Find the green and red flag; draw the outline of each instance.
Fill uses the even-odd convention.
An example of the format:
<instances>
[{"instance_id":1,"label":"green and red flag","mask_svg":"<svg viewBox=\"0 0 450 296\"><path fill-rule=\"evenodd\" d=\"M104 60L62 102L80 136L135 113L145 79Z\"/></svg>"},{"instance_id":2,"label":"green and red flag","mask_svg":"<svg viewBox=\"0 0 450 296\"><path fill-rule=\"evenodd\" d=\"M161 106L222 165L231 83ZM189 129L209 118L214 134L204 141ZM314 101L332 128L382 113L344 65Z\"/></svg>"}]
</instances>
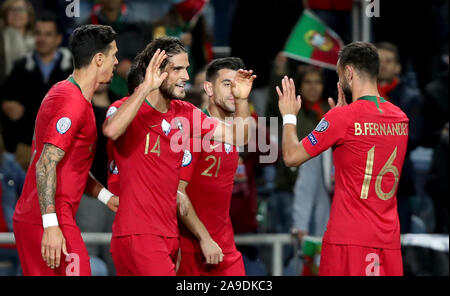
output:
<instances>
[{"instance_id":1,"label":"green and red flag","mask_svg":"<svg viewBox=\"0 0 450 296\"><path fill-rule=\"evenodd\" d=\"M293 59L323 67L332 69L336 69L336 65L338 60L338 54L343 45L343 43L339 36L332 30L319 18L310 10L306 9L292 31L286 43L284 51L285 55Z\"/></svg>"}]
</instances>

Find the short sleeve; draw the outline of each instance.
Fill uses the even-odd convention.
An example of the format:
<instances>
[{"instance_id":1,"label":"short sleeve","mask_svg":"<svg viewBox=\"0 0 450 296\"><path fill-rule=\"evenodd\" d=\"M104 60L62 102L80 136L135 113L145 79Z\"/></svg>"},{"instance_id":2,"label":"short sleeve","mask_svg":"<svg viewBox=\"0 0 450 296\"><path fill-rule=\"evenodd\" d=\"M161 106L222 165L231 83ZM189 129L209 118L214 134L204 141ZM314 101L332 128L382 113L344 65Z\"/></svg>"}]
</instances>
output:
<instances>
[{"instance_id":1,"label":"short sleeve","mask_svg":"<svg viewBox=\"0 0 450 296\"><path fill-rule=\"evenodd\" d=\"M120 195L119 173L115 158L115 154L114 153L115 149L113 141L112 141L108 139L106 148L107 152L108 160L108 178L107 180L108 190L117 196L121 196Z\"/></svg>"},{"instance_id":2,"label":"short sleeve","mask_svg":"<svg viewBox=\"0 0 450 296\"><path fill-rule=\"evenodd\" d=\"M315 129L302 140L303 145L308 154L312 157L314 157L331 147L340 144L346 134L348 127L350 113L348 107L338 107L334 108L327 113L318 124Z\"/></svg>"},{"instance_id":3,"label":"short sleeve","mask_svg":"<svg viewBox=\"0 0 450 296\"><path fill-rule=\"evenodd\" d=\"M117 101L110 105L110 106L107 111L106 115L106 119L107 119L115 113L119 108L123 102L120 100L118 101Z\"/></svg>"},{"instance_id":4,"label":"short sleeve","mask_svg":"<svg viewBox=\"0 0 450 296\"><path fill-rule=\"evenodd\" d=\"M78 132L85 122L87 111L87 103L74 102L74 100L64 98L58 101L59 105L52 108L52 112L48 118L49 122L47 130L43 142L51 144L67 152L70 148Z\"/></svg>"},{"instance_id":5,"label":"short sleeve","mask_svg":"<svg viewBox=\"0 0 450 296\"><path fill-rule=\"evenodd\" d=\"M181 167L180 174L180 180L183 180L187 182L191 182L192 178L195 168L196 165L201 156L201 152L193 148L196 147L201 147L201 139L197 138L192 138L191 137L189 146L185 149ZM193 145L195 141L197 145Z\"/></svg>"}]
</instances>

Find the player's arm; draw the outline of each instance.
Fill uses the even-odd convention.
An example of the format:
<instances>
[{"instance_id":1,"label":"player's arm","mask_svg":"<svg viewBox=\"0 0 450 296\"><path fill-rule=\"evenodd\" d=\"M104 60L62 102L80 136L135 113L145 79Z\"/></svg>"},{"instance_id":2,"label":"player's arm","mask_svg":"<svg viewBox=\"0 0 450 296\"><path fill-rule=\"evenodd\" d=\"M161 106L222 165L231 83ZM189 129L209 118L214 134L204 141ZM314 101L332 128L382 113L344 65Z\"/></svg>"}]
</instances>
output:
<instances>
[{"instance_id":1,"label":"player's arm","mask_svg":"<svg viewBox=\"0 0 450 296\"><path fill-rule=\"evenodd\" d=\"M115 195L109 191L95 178L91 172L90 172L87 180L85 189L84 193L88 195L93 197L97 197L98 200L102 202L110 209L114 212L118 212L117 211L119 204L119 197Z\"/></svg>"},{"instance_id":2,"label":"player's arm","mask_svg":"<svg viewBox=\"0 0 450 296\"><path fill-rule=\"evenodd\" d=\"M277 85L276 89L279 97L279 106L280 112L283 117L282 151L283 159L286 166L291 167L300 165L311 158L299 140L297 134L296 121L297 115L301 108L301 96L296 97L295 86L293 80L289 79L285 76L282 80L282 91Z\"/></svg>"},{"instance_id":3,"label":"player's arm","mask_svg":"<svg viewBox=\"0 0 450 296\"><path fill-rule=\"evenodd\" d=\"M185 205L187 214L183 215L178 212L178 217L182 222L194 235L198 240L203 254L206 259L206 264L217 264L223 261L224 256L221 249L217 243L212 239L209 233L206 228L202 222L198 217L185 191L186 187L189 183L183 180L180 180L178 188L178 196L182 199Z\"/></svg>"},{"instance_id":4,"label":"player's arm","mask_svg":"<svg viewBox=\"0 0 450 296\"><path fill-rule=\"evenodd\" d=\"M248 97L251 91L254 79L256 78L256 75L252 75L253 71L249 69L249 71L241 69L237 71L235 78L231 82L231 89L235 102L236 111L234 117L233 124L227 124L223 122L220 122L214 132L213 137L214 140L240 146L247 144L249 131L254 120L250 115L248 101Z\"/></svg>"},{"instance_id":5,"label":"player's arm","mask_svg":"<svg viewBox=\"0 0 450 296\"><path fill-rule=\"evenodd\" d=\"M131 96L120 106L118 110L103 123L103 132L106 137L110 139L115 140L122 135L133 120L145 99L151 91L158 89L161 84L169 74L167 72L161 73L160 68L162 61L166 58L165 51L161 51L158 49L153 56L146 70L144 81L139 85Z\"/></svg>"},{"instance_id":6,"label":"player's arm","mask_svg":"<svg viewBox=\"0 0 450 296\"><path fill-rule=\"evenodd\" d=\"M51 144L45 143L40 157L36 164L36 174L39 205L43 220L43 224L44 230L41 245L41 254L44 261L46 261L47 265L52 268L59 266L61 257L61 251L68 256L65 239L61 230L58 225L55 206L56 180L57 180L56 169L59 162L63 159L65 152L61 149Z\"/></svg>"}]
</instances>

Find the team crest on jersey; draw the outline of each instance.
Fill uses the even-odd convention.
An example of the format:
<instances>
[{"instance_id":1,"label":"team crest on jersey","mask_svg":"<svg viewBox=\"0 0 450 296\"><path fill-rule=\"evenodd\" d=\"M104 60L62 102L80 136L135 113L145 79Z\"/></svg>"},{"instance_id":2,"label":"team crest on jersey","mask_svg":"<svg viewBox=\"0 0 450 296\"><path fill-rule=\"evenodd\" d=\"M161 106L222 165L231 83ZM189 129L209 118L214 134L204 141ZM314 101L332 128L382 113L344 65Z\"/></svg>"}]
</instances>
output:
<instances>
[{"instance_id":1,"label":"team crest on jersey","mask_svg":"<svg viewBox=\"0 0 450 296\"><path fill-rule=\"evenodd\" d=\"M191 163L192 159L192 155L189 150L185 150L184 153L182 161L182 167L186 167L187 166Z\"/></svg>"},{"instance_id":2,"label":"team crest on jersey","mask_svg":"<svg viewBox=\"0 0 450 296\"><path fill-rule=\"evenodd\" d=\"M225 150L225 151L228 155L231 151L231 145L226 143L224 144Z\"/></svg>"},{"instance_id":3,"label":"team crest on jersey","mask_svg":"<svg viewBox=\"0 0 450 296\"><path fill-rule=\"evenodd\" d=\"M106 118L110 117L111 115L115 113L118 109L117 107L113 106L109 108L106 115Z\"/></svg>"},{"instance_id":4,"label":"team crest on jersey","mask_svg":"<svg viewBox=\"0 0 450 296\"><path fill-rule=\"evenodd\" d=\"M115 175L119 174L118 173L118 169L116 164L114 160L113 159L110 163L109 168L110 173L114 174Z\"/></svg>"},{"instance_id":5,"label":"team crest on jersey","mask_svg":"<svg viewBox=\"0 0 450 296\"><path fill-rule=\"evenodd\" d=\"M323 118L322 119L318 124L315 129L315 131L319 132L323 132L327 130L329 126L329 122Z\"/></svg>"},{"instance_id":6,"label":"team crest on jersey","mask_svg":"<svg viewBox=\"0 0 450 296\"><path fill-rule=\"evenodd\" d=\"M71 120L67 117L62 117L57 121L56 128L59 134L64 134L68 131L71 126Z\"/></svg>"},{"instance_id":7,"label":"team crest on jersey","mask_svg":"<svg viewBox=\"0 0 450 296\"><path fill-rule=\"evenodd\" d=\"M161 124L162 129L166 136L170 133L171 129L170 123L168 122L164 119L163 120Z\"/></svg>"}]
</instances>

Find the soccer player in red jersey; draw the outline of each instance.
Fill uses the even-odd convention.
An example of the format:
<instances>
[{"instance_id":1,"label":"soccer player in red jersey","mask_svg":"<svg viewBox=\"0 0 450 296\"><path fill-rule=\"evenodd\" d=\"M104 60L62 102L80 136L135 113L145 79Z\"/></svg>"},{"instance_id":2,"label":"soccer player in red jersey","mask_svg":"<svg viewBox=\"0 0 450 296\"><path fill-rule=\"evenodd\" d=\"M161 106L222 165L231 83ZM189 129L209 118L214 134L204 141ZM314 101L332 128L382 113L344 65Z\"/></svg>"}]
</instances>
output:
<instances>
[{"instance_id":1,"label":"soccer player in red jersey","mask_svg":"<svg viewBox=\"0 0 450 296\"><path fill-rule=\"evenodd\" d=\"M117 51L116 34L110 26L87 25L75 29L71 37L70 45L73 53L74 73L69 78L54 85L43 100L36 119L35 134L33 141L33 154L20 199L18 200L13 219L13 227L19 255L24 275L91 275L89 256L75 221L75 215L83 193L97 197L113 211L117 210L118 198L102 187L89 172L95 153L95 146L97 138L95 120L91 100L96 89L101 83L109 83L112 77L114 68L118 62L115 55Z\"/></svg>"},{"instance_id":2,"label":"soccer player in red jersey","mask_svg":"<svg viewBox=\"0 0 450 296\"><path fill-rule=\"evenodd\" d=\"M111 243L111 251L118 275L175 275L175 263L179 248L176 198L181 165L185 147L190 137L209 137L219 141L234 144L247 136L250 116L247 99L255 77L251 71L239 70L232 82L235 88L236 116L244 120L234 122L230 126L207 116L191 104L182 100L185 96L185 86L189 77L187 71L189 65L187 51L177 38L163 37L152 41L135 59L133 66L139 72L140 82L135 92L146 94L139 97L130 97L116 102L111 106L103 126L103 133L114 142L114 155L120 175L119 182L121 201L113 226L113 237ZM159 88L153 91L148 86L155 81L160 83ZM238 130L245 131L237 138Z\"/></svg>"},{"instance_id":3,"label":"soccer player in red jersey","mask_svg":"<svg viewBox=\"0 0 450 296\"><path fill-rule=\"evenodd\" d=\"M181 260L177 275L186 276L199 276L203 275L220 276L245 276L245 270L241 253L236 249L233 230L230 218L230 204L239 155L237 147L224 143L211 141L206 148L202 148L201 139L193 138L190 147L186 150L181 169L178 193L186 198L188 206L187 215L179 215L184 225L180 225L180 238ZM238 70L245 67L241 59L232 57L213 60L206 68L206 80L204 84L204 89L209 98L208 108L202 111L207 115L223 121L232 117L235 111L234 93L231 84ZM196 146L201 149L196 151Z\"/></svg>"},{"instance_id":4,"label":"soccer player in red jersey","mask_svg":"<svg viewBox=\"0 0 450 296\"><path fill-rule=\"evenodd\" d=\"M397 208L396 193L407 146L408 134L408 118L399 108L380 97L377 88L377 76L379 69L379 59L376 48L372 44L363 42L354 42L341 49L337 65L338 81L338 99L337 106L330 97L329 103L333 107L311 133L300 142L296 136L295 117L301 107L301 97L296 97L294 82L286 77L282 81L282 90L277 87L280 111L283 116L283 130L282 147L284 163L288 166L298 166L332 146L335 169L335 191L328 225L323 240L319 275L403 275L403 271L400 238L400 228ZM346 99L352 102L347 104Z\"/></svg>"}]
</instances>

